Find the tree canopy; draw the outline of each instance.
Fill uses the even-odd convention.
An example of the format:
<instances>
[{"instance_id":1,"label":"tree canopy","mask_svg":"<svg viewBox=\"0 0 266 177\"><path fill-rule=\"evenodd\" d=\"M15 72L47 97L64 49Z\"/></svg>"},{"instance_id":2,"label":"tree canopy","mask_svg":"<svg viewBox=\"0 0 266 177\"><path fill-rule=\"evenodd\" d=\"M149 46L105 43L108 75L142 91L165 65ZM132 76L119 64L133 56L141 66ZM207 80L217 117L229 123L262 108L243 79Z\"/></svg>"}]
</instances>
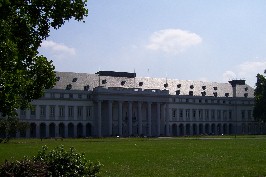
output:
<instances>
[{"instance_id":1,"label":"tree canopy","mask_svg":"<svg viewBox=\"0 0 266 177\"><path fill-rule=\"evenodd\" d=\"M56 80L54 68L52 61L41 55L39 55L38 50L42 41L48 37L51 28L57 29L61 27L64 23L72 18L78 21L82 21L87 16L88 12L86 5L87 0L0 0L0 112L4 116L12 116L15 114L15 110L19 108L23 109L29 107L32 100L40 98L43 94L45 90L51 88L55 84Z\"/></svg>"},{"instance_id":2,"label":"tree canopy","mask_svg":"<svg viewBox=\"0 0 266 177\"><path fill-rule=\"evenodd\" d=\"M255 103L253 113L254 118L259 121L265 122L266 120L266 80L265 76L261 74L257 74L257 81L255 91ZM266 75L266 70L264 72Z\"/></svg>"}]
</instances>

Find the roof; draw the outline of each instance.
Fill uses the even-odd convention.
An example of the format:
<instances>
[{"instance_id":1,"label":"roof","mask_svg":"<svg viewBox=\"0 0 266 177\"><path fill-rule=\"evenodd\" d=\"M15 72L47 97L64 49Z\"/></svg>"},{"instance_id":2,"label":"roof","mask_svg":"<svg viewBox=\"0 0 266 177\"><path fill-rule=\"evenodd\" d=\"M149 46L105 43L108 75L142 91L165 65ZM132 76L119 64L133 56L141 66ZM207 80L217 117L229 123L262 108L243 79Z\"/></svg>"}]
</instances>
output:
<instances>
[{"instance_id":1,"label":"roof","mask_svg":"<svg viewBox=\"0 0 266 177\"><path fill-rule=\"evenodd\" d=\"M179 95L187 95L192 94L195 96L213 96L217 93L217 97L226 97L224 96L233 97L233 92L232 85L229 83L205 82L201 81L181 80L173 79L158 78L138 77L133 78L123 77L101 76L94 74L81 73L65 72L55 72L58 79L56 84L52 89L60 89L64 90L68 89L73 90L92 90L96 87L100 86L108 88L112 87L133 88L141 88L142 90L149 89L169 90L169 95L176 95L179 91ZM245 85L236 85L236 93L237 97L245 97L245 93L248 98L254 98L254 89L248 85L244 84Z\"/></svg>"}]
</instances>

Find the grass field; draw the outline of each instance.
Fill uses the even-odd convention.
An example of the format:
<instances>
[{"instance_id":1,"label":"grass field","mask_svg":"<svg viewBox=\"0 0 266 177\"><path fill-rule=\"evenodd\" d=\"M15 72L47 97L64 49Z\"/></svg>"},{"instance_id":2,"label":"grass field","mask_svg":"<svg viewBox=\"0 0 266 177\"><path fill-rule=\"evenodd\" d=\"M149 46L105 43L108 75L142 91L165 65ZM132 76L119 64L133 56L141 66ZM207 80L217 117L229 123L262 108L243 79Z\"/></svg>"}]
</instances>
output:
<instances>
[{"instance_id":1,"label":"grass field","mask_svg":"<svg viewBox=\"0 0 266 177\"><path fill-rule=\"evenodd\" d=\"M42 141L38 139L24 139L12 140L7 144L0 144L0 162L2 163L6 159L14 158L15 159L21 159L24 155L31 156L36 155L38 150L45 144L51 149L56 146L62 144L66 147L74 147L79 152L84 152L87 159L95 162L100 161L104 166L101 170L101 176L123 177L140 176L162 177L177 176L208 176L212 177L219 176L258 176L266 176L266 137L260 137L248 136L242 137L210 138L129 138L122 138L118 139L114 138L100 139L66 139L62 140L46 139Z\"/></svg>"}]
</instances>

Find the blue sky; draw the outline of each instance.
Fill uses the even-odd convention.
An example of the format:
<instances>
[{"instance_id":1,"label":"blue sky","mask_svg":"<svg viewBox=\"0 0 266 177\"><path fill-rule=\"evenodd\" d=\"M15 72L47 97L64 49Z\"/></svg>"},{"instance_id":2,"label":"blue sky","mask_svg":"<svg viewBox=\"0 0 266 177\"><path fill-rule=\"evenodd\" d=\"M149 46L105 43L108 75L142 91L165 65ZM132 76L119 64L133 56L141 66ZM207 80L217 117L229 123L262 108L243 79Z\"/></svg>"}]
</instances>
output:
<instances>
[{"instance_id":1,"label":"blue sky","mask_svg":"<svg viewBox=\"0 0 266 177\"><path fill-rule=\"evenodd\" d=\"M246 79L249 86L255 86L257 72L262 74L266 66L266 0L156 0L88 0L87 6L89 13L84 23L72 20L68 22L58 30L51 30L50 37L43 41L42 46L39 51L53 62L57 71L92 73L102 70L107 70L133 72L135 70L138 77L154 77L187 80L198 80L214 82L226 82L231 79Z\"/></svg>"}]
</instances>

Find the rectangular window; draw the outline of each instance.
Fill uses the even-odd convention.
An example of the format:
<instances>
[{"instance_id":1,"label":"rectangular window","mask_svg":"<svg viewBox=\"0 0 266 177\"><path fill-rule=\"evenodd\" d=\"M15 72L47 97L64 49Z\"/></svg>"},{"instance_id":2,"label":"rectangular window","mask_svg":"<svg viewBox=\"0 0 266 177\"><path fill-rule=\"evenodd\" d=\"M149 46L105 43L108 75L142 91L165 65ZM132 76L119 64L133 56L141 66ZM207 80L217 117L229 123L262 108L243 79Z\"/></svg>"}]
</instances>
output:
<instances>
[{"instance_id":1,"label":"rectangular window","mask_svg":"<svg viewBox=\"0 0 266 177\"><path fill-rule=\"evenodd\" d=\"M86 116L88 119L91 115L91 107L86 107Z\"/></svg>"},{"instance_id":2,"label":"rectangular window","mask_svg":"<svg viewBox=\"0 0 266 177\"><path fill-rule=\"evenodd\" d=\"M60 93L60 98L64 98L64 94L62 93Z\"/></svg>"},{"instance_id":3,"label":"rectangular window","mask_svg":"<svg viewBox=\"0 0 266 177\"><path fill-rule=\"evenodd\" d=\"M245 110L242 110L241 112L241 116L242 120L245 120Z\"/></svg>"},{"instance_id":4,"label":"rectangular window","mask_svg":"<svg viewBox=\"0 0 266 177\"><path fill-rule=\"evenodd\" d=\"M43 117L46 115L46 106L40 106L40 116Z\"/></svg>"},{"instance_id":5,"label":"rectangular window","mask_svg":"<svg viewBox=\"0 0 266 177\"><path fill-rule=\"evenodd\" d=\"M71 99L73 98L73 94L71 92L69 95L70 100Z\"/></svg>"},{"instance_id":6,"label":"rectangular window","mask_svg":"<svg viewBox=\"0 0 266 177\"><path fill-rule=\"evenodd\" d=\"M221 120L221 110L217 110L217 119L220 120Z\"/></svg>"},{"instance_id":7,"label":"rectangular window","mask_svg":"<svg viewBox=\"0 0 266 177\"><path fill-rule=\"evenodd\" d=\"M192 113L193 119L197 118L196 117L196 110L194 109L193 108Z\"/></svg>"},{"instance_id":8,"label":"rectangular window","mask_svg":"<svg viewBox=\"0 0 266 177\"><path fill-rule=\"evenodd\" d=\"M65 107L63 106L59 106L59 117L64 117L65 115Z\"/></svg>"},{"instance_id":9,"label":"rectangular window","mask_svg":"<svg viewBox=\"0 0 266 177\"><path fill-rule=\"evenodd\" d=\"M72 106L68 106L68 117L73 117L74 115L74 107Z\"/></svg>"},{"instance_id":10,"label":"rectangular window","mask_svg":"<svg viewBox=\"0 0 266 177\"><path fill-rule=\"evenodd\" d=\"M176 117L176 110L174 108L172 111L172 117Z\"/></svg>"},{"instance_id":11,"label":"rectangular window","mask_svg":"<svg viewBox=\"0 0 266 177\"><path fill-rule=\"evenodd\" d=\"M179 117L182 118L183 118L183 109L180 109L179 112Z\"/></svg>"},{"instance_id":12,"label":"rectangular window","mask_svg":"<svg viewBox=\"0 0 266 177\"><path fill-rule=\"evenodd\" d=\"M26 116L26 110L20 110L20 115L22 116Z\"/></svg>"},{"instance_id":13,"label":"rectangular window","mask_svg":"<svg viewBox=\"0 0 266 177\"><path fill-rule=\"evenodd\" d=\"M50 117L54 117L55 115L55 106L50 106Z\"/></svg>"},{"instance_id":14,"label":"rectangular window","mask_svg":"<svg viewBox=\"0 0 266 177\"><path fill-rule=\"evenodd\" d=\"M199 109L198 111L199 115L199 119L202 120L203 116L203 112L202 109Z\"/></svg>"},{"instance_id":15,"label":"rectangular window","mask_svg":"<svg viewBox=\"0 0 266 177\"><path fill-rule=\"evenodd\" d=\"M78 98L81 99L82 99L82 94L78 94Z\"/></svg>"},{"instance_id":16,"label":"rectangular window","mask_svg":"<svg viewBox=\"0 0 266 177\"><path fill-rule=\"evenodd\" d=\"M83 115L83 106L78 106L78 111L77 109L78 113L78 117L80 117L80 119Z\"/></svg>"},{"instance_id":17,"label":"rectangular window","mask_svg":"<svg viewBox=\"0 0 266 177\"><path fill-rule=\"evenodd\" d=\"M227 110L223 110L223 120L227 120Z\"/></svg>"},{"instance_id":18,"label":"rectangular window","mask_svg":"<svg viewBox=\"0 0 266 177\"><path fill-rule=\"evenodd\" d=\"M205 111L205 120L209 120L209 110L207 108Z\"/></svg>"},{"instance_id":19,"label":"rectangular window","mask_svg":"<svg viewBox=\"0 0 266 177\"><path fill-rule=\"evenodd\" d=\"M53 98L55 98L55 93L50 93L50 97Z\"/></svg>"},{"instance_id":20,"label":"rectangular window","mask_svg":"<svg viewBox=\"0 0 266 177\"><path fill-rule=\"evenodd\" d=\"M32 106L31 111L31 116L35 116L36 114L36 106Z\"/></svg>"},{"instance_id":21,"label":"rectangular window","mask_svg":"<svg viewBox=\"0 0 266 177\"><path fill-rule=\"evenodd\" d=\"M214 120L215 120L215 110L211 110L211 119Z\"/></svg>"},{"instance_id":22,"label":"rectangular window","mask_svg":"<svg viewBox=\"0 0 266 177\"><path fill-rule=\"evenodd\" d=\"M230 109L228 113L229 115L229 120L232 120L232 111Z\"/></svg>"},{"instance_id":23,"label":"rectangular window","mask_svg":"<svg viewBox=\"0 0 266 177\"><path fill-rule=\"evenodd\" d=\"M188 119L189 121L190 117L190 109L186 109L186 119Z\"/></svg>"},{"instance_id":24,"label":"rectangular window","mask_svg":"<svg viewBox=\"0 0 266 177\"><path fill-rule=\"evenodd\" d=\"M251 120L252 116L252 111L250 110L248 110L248 119Z\"/></svg>"}]
</instances>

